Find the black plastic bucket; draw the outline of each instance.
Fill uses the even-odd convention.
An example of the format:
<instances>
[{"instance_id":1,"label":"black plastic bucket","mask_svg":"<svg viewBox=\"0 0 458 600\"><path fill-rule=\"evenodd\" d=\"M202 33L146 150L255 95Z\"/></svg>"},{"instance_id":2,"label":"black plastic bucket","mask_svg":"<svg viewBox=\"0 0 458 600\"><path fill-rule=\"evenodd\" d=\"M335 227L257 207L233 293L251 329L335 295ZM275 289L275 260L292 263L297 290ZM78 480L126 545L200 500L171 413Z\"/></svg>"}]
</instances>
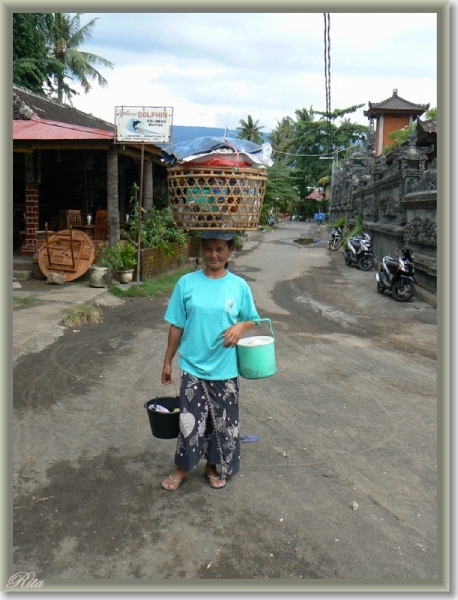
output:
<instances>
[{"instance_id":1,"label":"black plastic bucket","mask_svg":"<svg viewBox=\"0 0 458 600\"><path fill-rule=\"evenodd\" d=\"M159 397L145 402L144 407L146 408L153 436L162 439L170 439L177 438L179 431L179 412L169 413L152 410L149 407L156 404L172 411L180 406L180 400L179 395L175 397Z\"/></svg>"}]
</instances>

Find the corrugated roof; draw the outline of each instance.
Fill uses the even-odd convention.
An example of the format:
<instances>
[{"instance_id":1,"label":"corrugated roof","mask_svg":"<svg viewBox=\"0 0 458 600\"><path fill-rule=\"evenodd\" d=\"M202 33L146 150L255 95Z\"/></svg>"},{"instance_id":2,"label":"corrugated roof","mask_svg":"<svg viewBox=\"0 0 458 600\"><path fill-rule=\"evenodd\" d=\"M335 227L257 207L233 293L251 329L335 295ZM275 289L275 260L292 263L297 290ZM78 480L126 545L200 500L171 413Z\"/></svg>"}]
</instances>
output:
<instances>
[{"instance_id":1,"label":"corrugated roof","mask_svg":"<svg viewBox=\"0 0 458 600\"><path fill-rule=\"evenodd\" d=\"M20 86L13 85L13 92L19 101L13 102L13 120L28 119L27 113L18 111L18 105L25 104L41 119L45 119L62 123L66 123L84 127L114 132L114 125L91 115L78 110L70 106L60 104L48 98L36 94ZM113 106L113 116L115 108Z\"/></svg>"},{"instance_id":2,"label":"corrugated roof","mask_svg":"<svg viewBox=\"0 0 458 600\"><path fill-rule=\"evenodd\" d=\"M312 200L322 200L323 198L323 196L321 192L315 190L310 194L307 197L307 199Z\"/></svg>"},{"instance_id":3,"label":"corrugated roof","mask_svg":"<svg viewBox=\"0 0 458 600\"><path fill-rule=\"evenodd\" d=\"M113 141L114 137L114 132L110 131L85 127L44 119L39 119L33 118L29 120L13 120L13 140L106 140Z\"/></svg>"},{"instance_id":4,"label":"corrugated roof","mask_svg":"<svg viewBox=\"0 0 458 600\"><path fill-rule=\"evenodd\" d=\"M427 105L413 103L398 96L398 90L394 88L392 96L378 103L368 102L369 109L363 112L365 116L369 117L375 114L390 111L398 111L407 112L411 114L421 114L430 108L428 103Z\"/></svg>"}]
</instances>

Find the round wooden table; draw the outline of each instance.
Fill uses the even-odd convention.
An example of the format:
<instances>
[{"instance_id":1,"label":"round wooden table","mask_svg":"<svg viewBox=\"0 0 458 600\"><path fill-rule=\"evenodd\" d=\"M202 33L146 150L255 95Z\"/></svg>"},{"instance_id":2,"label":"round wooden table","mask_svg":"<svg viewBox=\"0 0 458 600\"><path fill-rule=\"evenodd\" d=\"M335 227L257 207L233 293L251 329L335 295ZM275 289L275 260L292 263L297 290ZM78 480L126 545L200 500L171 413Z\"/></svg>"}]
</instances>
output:
<instances>
[{"instance_id":1,"label":"round wooden table","mask_svg":"<svg viewBox=\"0 0 458 600\"><path fill-rule=\"evenodd\" d=\"M75 229L68 229L57 232L51 235L39 250L38 264L44 276L48 276L52 272L62 275L66 281L72 281L80 277L85 274L93 262L95 257L95 248L93 243L89 236L82 231Z\"/></svg>"}]
</instances>

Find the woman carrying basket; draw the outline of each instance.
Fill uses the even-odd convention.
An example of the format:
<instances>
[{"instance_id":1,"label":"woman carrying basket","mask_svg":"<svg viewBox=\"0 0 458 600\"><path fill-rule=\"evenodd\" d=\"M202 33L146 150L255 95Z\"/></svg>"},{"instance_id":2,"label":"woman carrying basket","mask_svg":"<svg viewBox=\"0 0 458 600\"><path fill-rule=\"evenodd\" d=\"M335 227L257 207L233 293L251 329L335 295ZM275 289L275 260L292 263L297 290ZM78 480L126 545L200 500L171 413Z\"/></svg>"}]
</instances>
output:
<instances>
[{"instance_id":1,"label":"woman carrying basket","mask_svg":"<svg viewBox=\"0 0 458 600\"><path fill-rule=\"evenodd\" d=\"M170 326L161 380L163 384L172 384L172 360L178 350L181 373L180 386L180 427L175 456L175 471L162 482L162 488L171 491L178 489L189 472L196 468L201 458L206 458L205 475L211 487L217 489L225 487L227 477L237 474L240 467L240 437L238 369L237 365L236 346L242 334L252 329L260 318L257 312L249 286L243 279L227 271L228 260L234 248L233 232L208 231L201 233L205 268L183 276L176 285L164 317ZM217 464L221 468L218 475Z\"/></svg>"}]
</instances>

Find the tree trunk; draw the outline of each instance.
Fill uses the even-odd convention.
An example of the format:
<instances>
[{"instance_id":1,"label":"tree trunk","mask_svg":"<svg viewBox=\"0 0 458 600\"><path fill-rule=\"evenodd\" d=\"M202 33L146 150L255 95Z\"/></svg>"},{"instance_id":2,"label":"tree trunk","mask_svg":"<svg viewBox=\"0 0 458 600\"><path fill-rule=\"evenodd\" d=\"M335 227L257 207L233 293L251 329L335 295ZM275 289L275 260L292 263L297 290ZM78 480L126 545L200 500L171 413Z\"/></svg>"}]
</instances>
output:
<instances>
[{"instance_id":1,"label":"tree trunk","mask_svg":"<svg viewBox=\"0 0 458 600\"><path fill-rule=\"evenodd\" d=\"M147 220L150 216L150 211L152 207L153 203L153 166L152 161L147 160L145 163L144 193L143 204L143 208L146 210L145 217Z\"/></svg>"},{"instance_id":2,"label":"tree trunk","mask_svg":"<svg viewBox=\"0 0 458 600\"><path fill-rule=\"evenodd\" d=\"M109 236L109 245L116 243L120 238L119 205L118 180L118 149L116 145L114 145L108 150L107 157L107 206L108 214Z\"/></svg>"}]
</instances>

